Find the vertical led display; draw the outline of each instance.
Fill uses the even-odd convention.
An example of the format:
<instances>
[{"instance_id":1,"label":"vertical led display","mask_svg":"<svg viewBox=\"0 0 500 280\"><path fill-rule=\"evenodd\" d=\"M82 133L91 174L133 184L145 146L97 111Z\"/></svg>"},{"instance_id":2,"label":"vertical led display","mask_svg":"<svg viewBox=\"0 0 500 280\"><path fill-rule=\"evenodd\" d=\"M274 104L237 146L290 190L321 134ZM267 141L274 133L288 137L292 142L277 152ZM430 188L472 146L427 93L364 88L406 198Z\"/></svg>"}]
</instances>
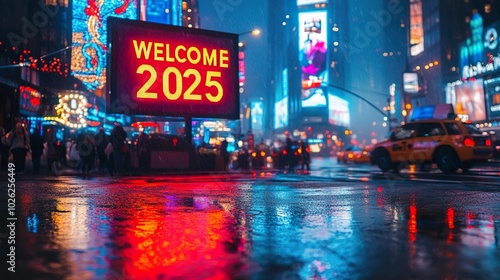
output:
<instances>
[{"instance_id":1,"label":"vertical led display","mask_svg":"<svg viewBox=\"0 0 500 280\"><path fill-rule=\"evenodd\" d=\"M481 78L472 82L462 84L455 87L456 97L456 101L455 108L456 112L463 120L478 121L483 121L486 119L485 104L483 81Z\"/></svg>"},{"instance_id":2,"label":"vertical led display","mask_svg":"<svg viewBox=\"0 0 500 280\"><path fill-rule=\"evenodd\" d=\"M281 100L275 103L275 118L274 127L275 129L284 127L288 125L288 97L286 97Z\"/></svg>"},{"instance_id":3,"label":"vertical led display","mask_svg":"<svg viewBox=\"0 0 500 280\"><path fill-rule=\"evenodd\" d=\"M251 112L252 126L252 130L255 132L262 131L263 129L263 103L261 102L252 102L251 105Z\"/></svg>"},{"instance_id":4,"label":"vertical led display","mask_svg":"<svg viewBox=\"0 0 500 280\"><path fill-rule=\"evenodd\" d=\"M108 17L115 17L133 19L137 19L138 14L137 9L137 1L127 0L89 0L87 1L73 1L72 44L71 74L78 79L91 91L102 88L106 81L106 55L107 33L106 27Z\"/></svg>"},{"instance_id":5,"label":"vertical led display","mask_svg":"<svg viewBox=\"0 0 500 280\"><path fill-rule=\"evenodd\" d=\"M349 127L350 123L349 107L349 103L345 100L331 94L328 95L329 123L335 125Z\"/></svg>"},{"instance_id":6,"label":"vertical led display","mask_svg":"<svg viewBox=\"0 0 500 280\"><path fill-rule=\"evenodd\" d=\"M422 8L422 4L421 0L410 0L410 52L411 56L416 56L424 51L424 32L423 25Z\"/></svg>"},{"instance_id":7,"label":"vertical led display","mask_svg":"<svg viewBox=\"0 0 500 280\"><path fill-rule=\"evenodd\" d=\"M301 71L302 97L302 107L311 107L326 106L326 98L323 92L320 88L322 83L327 81L327 69L326 65L327 57L327 15L326 11L315 11L313 12L304 12L299 14L299 46L300 48L299 55Z\"/></svg>"}]
</instances>

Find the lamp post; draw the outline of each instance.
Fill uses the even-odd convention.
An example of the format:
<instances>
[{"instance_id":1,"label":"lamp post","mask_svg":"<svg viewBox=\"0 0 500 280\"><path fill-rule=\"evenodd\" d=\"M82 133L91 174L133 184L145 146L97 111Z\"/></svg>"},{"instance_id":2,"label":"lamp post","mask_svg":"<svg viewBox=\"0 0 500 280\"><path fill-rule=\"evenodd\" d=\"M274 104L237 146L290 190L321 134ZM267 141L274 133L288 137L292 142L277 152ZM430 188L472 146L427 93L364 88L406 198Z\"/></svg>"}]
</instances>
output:
<instances>
[{"instance_id":1,"label":"lamp post","mask_svg":"<svg viewBox=\"0 0 500 280\"><path fill-rule=\"evenodd\" d=\"M243 99L244 87L244 80L239 82L239 94L241 94L240 103L240 117L239 134L241 135L244 130L244 125L243 120L248 116L249 123L248 128L251 132L251 115L248 115L246 111L249 102L248 97ZM261 34L261 29L254 29L244 32L238 33L239 41L238 45L239 47L239 63L240 75L244 75L245 68L244 61L244 51L245 43L241 40L243 36L250 34L255 37Z\"/></svg>"}]
</instances>

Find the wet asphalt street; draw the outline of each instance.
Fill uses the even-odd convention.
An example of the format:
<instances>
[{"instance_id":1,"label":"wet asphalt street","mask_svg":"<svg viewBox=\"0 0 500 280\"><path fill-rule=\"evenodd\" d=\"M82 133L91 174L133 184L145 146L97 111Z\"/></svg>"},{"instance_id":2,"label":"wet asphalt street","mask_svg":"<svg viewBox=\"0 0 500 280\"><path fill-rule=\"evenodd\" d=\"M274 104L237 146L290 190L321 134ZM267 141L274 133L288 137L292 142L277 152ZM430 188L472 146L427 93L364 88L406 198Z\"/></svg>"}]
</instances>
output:
<instances>
[{"instance_id":1,"label":"wet asphalt street","mask_svg":"<svg viewBox=\"0 0 500 280\"><path fill-rule=\"evenodd\" d=\"M17 176L16 183L15 274L2 267L1 279L500 279L500 184L493 183L483 184L480 176L465 183L447 180L412 180L404 176L396 178L367 173L335 177L324 175L333 173L318 166L311 175L295 175L265 172L226 175L123 177L96 176L90 179L74 177L41 177ZM0 187L0 223L8 225L7 184L3 178ZM1 259L3 266L10 251L8 244L9 228L3 225L0 233Z\"/></svg>"}]
</instances>

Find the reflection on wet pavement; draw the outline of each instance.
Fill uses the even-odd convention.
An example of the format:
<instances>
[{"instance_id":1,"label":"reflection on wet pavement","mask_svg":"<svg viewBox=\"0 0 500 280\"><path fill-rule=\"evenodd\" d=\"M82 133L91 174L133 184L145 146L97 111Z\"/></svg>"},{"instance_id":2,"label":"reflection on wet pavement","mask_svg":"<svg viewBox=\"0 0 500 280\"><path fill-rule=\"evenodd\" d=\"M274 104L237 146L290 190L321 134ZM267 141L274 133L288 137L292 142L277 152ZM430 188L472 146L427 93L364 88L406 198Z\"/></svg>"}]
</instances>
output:
<instances>
[{"instance_id":1,"label":"reflection on wet pavement","mask_svg":"<svg viewBox=\"0 0 500 280\"><path fill-rule=\"evenodd\" d=\"M389 187L372 184L319 183L245 182L222 182L198 180L194 182L139 179L107 181L70 179L57 183L24 183L19 185L18 199L22 202L19 209L18 248L22 279L317 279L393 279L412 278L435 279L489 279L500 272L499 228L500 198L499 193L477 192L464 189L412 188L400 184Z\"/></svg>"}]
</instances>

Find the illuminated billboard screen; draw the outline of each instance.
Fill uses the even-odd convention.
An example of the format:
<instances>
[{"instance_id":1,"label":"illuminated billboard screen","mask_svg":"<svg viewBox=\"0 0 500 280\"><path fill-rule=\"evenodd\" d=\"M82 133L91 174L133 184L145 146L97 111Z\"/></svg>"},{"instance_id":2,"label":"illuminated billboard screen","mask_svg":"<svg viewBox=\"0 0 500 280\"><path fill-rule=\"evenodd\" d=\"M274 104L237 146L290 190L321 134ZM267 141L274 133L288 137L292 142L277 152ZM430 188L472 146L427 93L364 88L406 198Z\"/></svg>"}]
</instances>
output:
<instances>
[{"instance_id":1,"label":"illuminated billboard screen","mask_svg":"<svg viewBox=\"0 0 500 280\"><path fill-rule=\"evenodd\" d=\"M500 78L495 78L497 79L493 79L485 81L485 87L487 98L487 107L490 120L491 119L500 119Z\"/></svg>"},{"instance_id":2,"label":"illuminated billboard screen","mask_svg":"<svg viewBox=\"0 0 500 280\"><path fill-rule=\"evenodd\" d=\"M416 56L424 51L424 30L423 26L422 5L422 0L410 0L410 52L411 56Z\"/></svg>"},{"instance_id":3,"label":"illuminated billboard screen","mask_svg":"<svg viewBox=\"0 0 500 280\"><path fill-rule=\"evenodd\" d=\"M419 87L418 73L414 73L406 72L408 73L403 73L403 88L405 93L409 94L414 95L418 94L420 90Z\"/></svg>"},{"instance_id":4,"label":"illuminated billboard screen","mask_svg":"<svg viewBox=\"0 0 500 280\"><path fill-rule=\"evenodd\" d=\"M349 103L345 100L329 93L328 98L328 104L329 114L328 119L330 124L335 125L348 127L350 126Z\"/></svg>"},{"instance_id":5,"label":"illuminated billboard screen","mask_svg":"<svg viewBox=\"0 0 500 280\"><path fill-rule=\"evenodd\" d=\"M323 82L327 82L327 39L327 31L328 27L327 20L327 11L316 11L312 12L305 12L299 13L299 57L301 69L302 101L302 107L326 106L326 98L321 98L320 103L314 105L314 101L308 100L309 98L317 99L316 94L322 94L317 90Z\"/></svg>"},{"instance_id":6,"label":"illuminated billboard screen","mask_svg":"<svg viewBox=\"0 0 500 280\"><path fill-rule=\"evenodd\" d=\"M476 121L483 121L486 119L485 100L483 82L482 78L471 82L455 86L456 98L455 111L461 118L465 120Z\"/></svg>"},{"instance_id":7,"label":"illuminated billboard screen","mask_svg":"<svg viewBox=\"0 0 500 280\"><path fill-rule=\"evenodd\" d=\"M39 91L28 86L20 86L19 89L19 98L20 110L31 113L38 113L41 108L41 94Z\"/></svg>"},{"instance_id":8,"label":"illuminated billboard screen","mask_svg":"<svg viewBox=\"0 0 500 280\"><path fill-rule=\"evenodd\" d=\"M297 6L309 5L316 4L323 4L328 2L328 0L297 0Z\"/></svg>"},{"instance_id":9,"label":"illuminated billboard screen","mask_svg":"<svg viewBox=\"0 0 500 280\"><path fill-rule=\"evenodd\" d=\"M211 31L114 18L109 20L111 60L109 64L110 80L110 91L107 95L107 112L112 113L124 113L141 115L206 117L235 119L239 118L238 67L238 35Z\"/></svg>"},{"instance_id":10,"label":"illuminated billboard screen","mask_svg":"<svg viewBox=\"0 0 500 280\"><path fill-rule=\"evenodd\" d=\"M137 1L123 0L110 0L92 1L72 1L73 6L72 41L71 74L82 82L88 89L92 91L103 88L106 81L106 55L107 33L107 21L109 17L116 17L132 19L137 19L138 15L137 8Z\"/></svg>"},{"instance_id":11,"label":"illuminated billboard screen","mask_svg":"<svg viewBox=\"0 0 500 280\"><path fill-rule=\"evenodd\" d=\"M252 130L257 131L262 131L263 129L263 102L252 102L251 105L251 112L252 126Z\"/></svg>"},{"instance_id":12,"label":"illuminated billboard screen","mask_svg":"<svg viewBox=\"0 0 500 280\"><path fill-rule=\"evenodd\" d=\"M288 97L286 97L281 100L275 103L275 118L274 127L275 129L285 127L288 125Z\"/></svg>"}]
</instances>

